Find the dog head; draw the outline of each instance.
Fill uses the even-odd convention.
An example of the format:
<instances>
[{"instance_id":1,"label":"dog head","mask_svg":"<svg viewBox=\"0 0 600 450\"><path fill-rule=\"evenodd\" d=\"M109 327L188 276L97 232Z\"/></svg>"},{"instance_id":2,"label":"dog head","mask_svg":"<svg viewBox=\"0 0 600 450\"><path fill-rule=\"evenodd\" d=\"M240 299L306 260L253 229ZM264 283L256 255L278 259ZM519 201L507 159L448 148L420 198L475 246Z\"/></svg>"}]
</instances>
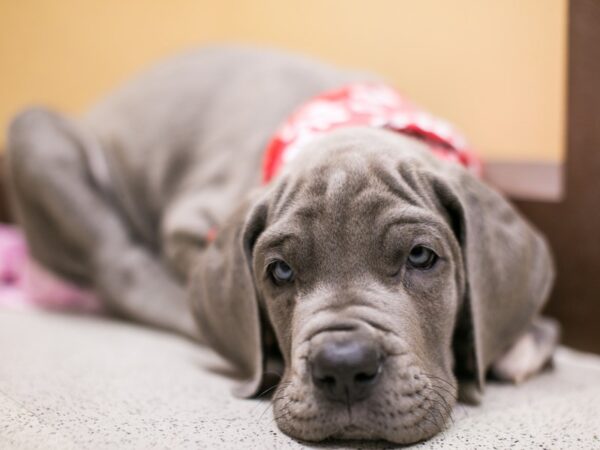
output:
<instances>
[{"instance_id":1,"label":"dog head","mask_svg":"<svg viewBox=\"0 0 600 450\"><path fill-rule=\"evenodd\" d=\"M293 437L309 440L332 438L383 439L397 443L410 443L425 439L443 429L457 396L459 383L473 383L481 389L487 368L526 328L547 297L552 281L552 262L545 242L499 195L456 164L439 160L419 141L383 130L357 128L335 131L313 141L305 148L302 159L243 205L206 251L191 283L196 316L207 341L236 365L245 378L237 393L246 396L255 395L262 385L269 336L273 335L285 366L272 403L279 428Z\"/></svg>"}]
</instances>

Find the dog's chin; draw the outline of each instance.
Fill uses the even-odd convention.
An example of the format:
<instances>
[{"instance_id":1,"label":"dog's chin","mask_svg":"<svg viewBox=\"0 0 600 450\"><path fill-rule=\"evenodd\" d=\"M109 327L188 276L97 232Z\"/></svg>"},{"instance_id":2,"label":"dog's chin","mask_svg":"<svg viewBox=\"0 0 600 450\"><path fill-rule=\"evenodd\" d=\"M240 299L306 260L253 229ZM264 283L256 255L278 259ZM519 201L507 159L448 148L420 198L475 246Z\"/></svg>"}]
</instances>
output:
<instances>
[{"instance_id":1,"label":"dog's chin","mask_svg":"<svg viewBox=\"0 0 600 450\"><path fill-rule=\"evenodd\" d=\"M280 429L285 433L297 439L309 441L322 441L328 439L375 440L383 440L399 444L410 444L427 439L444 430L451 415L456 396L456 382L453 377L449 379L426 375L413 361L410 354L405 353L387 360L383 378L368 398L350 405L342 402L328 400L313 385L305 367L295 371L283 380L274 396L273 407L275 419Z\"/></svg>"}]
</instances>

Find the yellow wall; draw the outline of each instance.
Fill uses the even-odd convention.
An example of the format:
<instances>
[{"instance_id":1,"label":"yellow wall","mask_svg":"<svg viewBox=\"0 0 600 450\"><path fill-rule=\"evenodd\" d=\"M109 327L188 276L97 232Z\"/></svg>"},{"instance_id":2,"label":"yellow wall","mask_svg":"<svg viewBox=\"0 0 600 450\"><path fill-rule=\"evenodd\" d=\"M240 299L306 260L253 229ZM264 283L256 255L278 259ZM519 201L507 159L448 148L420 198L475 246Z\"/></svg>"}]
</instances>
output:
<instances>
[{"instance_id":1,"label":"yellow wall","mask_svg":"<svg viewBox=\"0 0 600 450\"><path fill-rule=\"evenodd\" d=\"M566 0L211 0L0 0L0 127L3 131L10 116L28 103L46 103L68 112L82 111L109 89L151 61L177 50L206 42L223 41L245 41L304 51L341 64L367 68L385 75L416 101L457 124L488 159L532 159L555 161L561 159L564 137L566 40Z\"/></svg>"}]
</instances>

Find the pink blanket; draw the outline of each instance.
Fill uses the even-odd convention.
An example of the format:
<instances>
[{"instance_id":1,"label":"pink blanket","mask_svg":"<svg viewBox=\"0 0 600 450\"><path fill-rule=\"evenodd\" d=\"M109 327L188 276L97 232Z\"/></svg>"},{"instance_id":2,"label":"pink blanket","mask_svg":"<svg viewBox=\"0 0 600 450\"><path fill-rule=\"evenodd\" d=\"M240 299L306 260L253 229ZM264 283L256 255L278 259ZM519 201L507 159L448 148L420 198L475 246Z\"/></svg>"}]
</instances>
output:
<instances>
[{"instance_id":1,"label":"pink blanket","mask_svg":"<svg viewBox=\"0 0 600 450\"><path fill-rule=\"evenodd\" d=\"M13 309L42 309L63 310L94 313L102 311L101 304L93 294L60 279L43 268L30 257L25 239L22 233L18 228L0 223L0 307L7 307Z\"/></svg>"}]
</instances>

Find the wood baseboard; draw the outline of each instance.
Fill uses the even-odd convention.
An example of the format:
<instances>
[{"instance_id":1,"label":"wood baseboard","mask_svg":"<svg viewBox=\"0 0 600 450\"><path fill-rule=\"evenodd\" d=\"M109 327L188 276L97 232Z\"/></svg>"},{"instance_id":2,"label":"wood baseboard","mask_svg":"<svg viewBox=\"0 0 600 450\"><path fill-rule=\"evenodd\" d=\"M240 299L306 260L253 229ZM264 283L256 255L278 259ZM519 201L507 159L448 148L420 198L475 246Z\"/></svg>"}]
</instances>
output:
<instances>
[{"instance_id":1,"label":"wood baseboard","mask_svg":"<svg viewBox=\"0 0 600 450\"><path fill-rule=\"evenodd\" d=\"M484 164L484 179L490 184L512 199L519 200L550 202L558 202L564 198L564 183L563 177L564 169L563 164L534 161L513 162L509 161L489 161Z\"/></svg>"}]
</instances>

